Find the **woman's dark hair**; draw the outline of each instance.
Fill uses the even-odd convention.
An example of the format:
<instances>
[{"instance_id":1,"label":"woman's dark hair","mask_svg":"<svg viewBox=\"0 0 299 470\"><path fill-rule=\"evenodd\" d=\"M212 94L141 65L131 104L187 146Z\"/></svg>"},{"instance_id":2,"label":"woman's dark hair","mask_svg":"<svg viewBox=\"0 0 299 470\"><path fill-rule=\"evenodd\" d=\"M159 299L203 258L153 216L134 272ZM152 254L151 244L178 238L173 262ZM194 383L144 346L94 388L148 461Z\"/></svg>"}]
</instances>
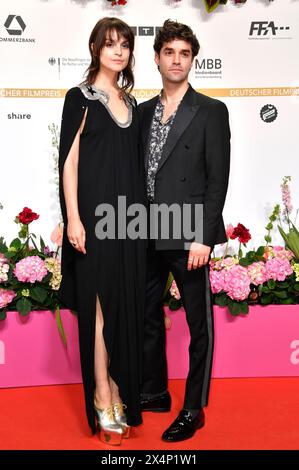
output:
<instances>
[{"instance_id":1,"label":"woman's dark hair","mask_svg":"<svg viewBox=\"0 0 299 470\"><path fill-rule=\"evenodd\" d=\"M105 17L98 21L92 31L89 40L89 49L91 57L91 62L86 72L86 77L85 82L92 84L94 83L97 74L100 68L100 52L105 45L106 39L111 39L111 34L114 30L117 34L117 37L123 36L129 43L130 54L128 63L125 69L118 76L118 80L121 74L122 77L121 89L123 93L128 92L129 94L134 85L134 77L132 69L134 65L134 57L133 53L134 47L134 34L131 28L123 21L117 18L111 17Z\"/></svg>"},{"instance_id":2,"label":"woman's dark hair","mask_svg":"<svg viewBox=\"0 0 299 470\"><path fill-rule=\"evenodd\" d=\"M191 45L193 59L198 54L200 46L198 41L195 35L190 27L172 20L168 19L164 23L162 28L158 32L155 38L154 47L155 53L159 54L164 44L172 41L176 39L183 40L187 42Z\"/></svg>"}]
</instances>

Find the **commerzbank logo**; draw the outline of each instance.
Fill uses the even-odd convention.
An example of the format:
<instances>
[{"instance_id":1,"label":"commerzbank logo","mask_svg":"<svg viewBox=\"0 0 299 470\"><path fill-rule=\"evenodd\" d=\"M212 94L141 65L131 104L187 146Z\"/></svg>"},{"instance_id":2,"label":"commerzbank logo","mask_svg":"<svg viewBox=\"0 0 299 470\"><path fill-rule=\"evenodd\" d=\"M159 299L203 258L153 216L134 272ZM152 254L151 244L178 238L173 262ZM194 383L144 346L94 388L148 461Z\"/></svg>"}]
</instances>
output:
<instances>
[{"instance_id":1,"label":"commerzbank logo","mask_svg":"<svg viewBox=\"0 0 299 470\"><path fill-rule=\"evenodd\" d=\"M35 38L24 37L24 32L26 28L26 24L23 18L19 15L13 14L9 14L6 19L3 25L6 30L7 35L4 37L0 37L0 42L35 42Z\"/></svg>"},{"instance_id":2,"label":"commerzbank logo","mask_svg":"<svg viewBox=\"0 0 299 470\"><path fill-rule=\"evenodd\" d=\"M17 35L15 36L21 35L24 31L26 27L26 26L21 16L17 15L9 15L6 20L4 24L5 27L9 35Z\"/></svg>"}]
</instances>

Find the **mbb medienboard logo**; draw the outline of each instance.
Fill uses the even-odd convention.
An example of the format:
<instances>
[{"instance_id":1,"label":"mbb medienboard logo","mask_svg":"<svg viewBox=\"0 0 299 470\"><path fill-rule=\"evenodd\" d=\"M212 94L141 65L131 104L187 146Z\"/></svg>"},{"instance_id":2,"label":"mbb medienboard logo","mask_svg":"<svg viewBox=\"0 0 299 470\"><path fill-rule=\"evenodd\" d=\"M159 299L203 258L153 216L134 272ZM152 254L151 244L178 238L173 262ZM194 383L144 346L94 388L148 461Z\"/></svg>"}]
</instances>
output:
<instances>
[{"instance_id":1,"label":"mbb medienboard logo","mask_svg":"<svg viewBox=\"0 0 299 470\"><path fill-rule=\"evenodd\" d=\"M267 39L293 39L289 36L290 32L290 26L282 26L278 24L271 20L272 21L252 21L249 30L249 39L262 39L260 40Z\"/></svg>"},{"instance_id":2,"label":"mbb medienboard logo","mask_svg":"<svg viewBox=\"0 0 299 470\"><path fill-rule=\"evenodd\" d=\"M205 58L201 59L195 59L195 78L222 78L222 59L220 58Z\"/></svg>"},{"instance_id":3,"label":"mbb medienboard logo","mask_svg":"<svg viewBox=\"0 0 299 470\"><path fill-rule=\"evenodd\" d=\"M19 15L13 14L9 14L3 24L6 31L6 36L0 38L0 42L7 42L30 43L34 43L36 38L32 38L26 37L25 31L27 26L23 18Z\"/></svg>"}]
</instances>

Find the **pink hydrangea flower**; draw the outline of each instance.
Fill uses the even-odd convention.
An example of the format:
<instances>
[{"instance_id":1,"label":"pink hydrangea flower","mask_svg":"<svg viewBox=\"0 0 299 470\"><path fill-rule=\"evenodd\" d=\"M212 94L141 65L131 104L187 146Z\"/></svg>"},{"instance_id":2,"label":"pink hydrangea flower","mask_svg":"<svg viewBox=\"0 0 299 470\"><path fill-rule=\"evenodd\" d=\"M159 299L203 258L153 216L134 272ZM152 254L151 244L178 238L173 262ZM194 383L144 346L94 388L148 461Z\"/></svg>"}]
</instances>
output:
<instances>
[{"instance_id":1,"label":"pink hydrangea flower","mask_svg":"<svg viewBox=\"0 0 299 470\"><path fill-rule=\"evenodd\" d=\"M15 296L16 298L16 294L14 291L1 288L0 289L0 308L4 308L10 303L11 303L14 298Z\"/></svg>"},{"instance_id":2,"label":"pink hydrangea flower","mask_svg":"<svg viewBox=\"0 0 299 470\"><path fill-rule=\"evenodd\" d=\"M234 265L230 270L226 271L225 280L225 289L227 292L228 296L235 300L240 301L245 300L248 296L250 292L250 286L251 280L249 276L245 267L238 265Z\"/></svg>"},{"instance_id":3,"label":"pink hydrangea flower","mask_svg":"<svg viewBox=\"0 0 299 470\"><path fill-rule=\"evenodd\" d=\"M237 264L238 264L238 259L231 256L228 257L219 259L216 262L211 260L210 265L212 269L220 270L224 269L228 270L229 269L233 266Z\"/></svg>"},{"instance_id":4,"label":"pink hydrangea flower","mask_svg":"<svg viewBox=\"0 0 299 470\"><path fill-rule=\"evenodd\" d=\"M8 262L8 261L4 254L2 253L0 253L0 263L4 263Z\"/></svg>"},{"instance_id":5,"label":"pink hydrangea flower","mask_svg":"<svg viewBox=\"0 0 299 470\"><path fill-rule=\"evenodd\" d=\"M294 254L289 250L281 246L274 246L272 247L273 251L273 255L278 258L284 259L290 261L293 257L294 259Z\"/></svg>"},{"instance_id":6,"label":"pink hydrangea flower","mask_svg":"<svg viewBox=\"0 0 299 470\"><path fill-rule=\"evenodd\" d=\"M272 279L278 281L284 281L289 274L290 276L293 272L293 270L289 261L285 259L277 258L278 257L270 259L266 262L267 280Z\"/></svg>"},{"instance_id":7,"label":"pink hydrangea flower","mask_svg":"<svg viewBox=\"0 0 299 470\"><path fill-rule=\"evenodd\" d=\"M14 270L14 274L20 282L27 282L34 283L37 281L41 281L45 277L48 272L46 268L43 260L38 256L29 256L17 262Z\"/></svg>"},{"instance_id":8,"label":"pink hydrangea flower","mask_svg":"<svg viewBox=\"0 0 299 470\"><path fill-rule=\"evenodd\" d=\"M2 253L0 253L0 282L6 282L8 278L8 276L7 274L9 270L9 266L8 261Z\"/></svg>"},{"instance_id":9,"label":"pink hydrangea flower","mask_svg":"<svg viewBox=\"0 0 299 470\"><path fill-rule=\"evenodd\" d=\"M220 270L215 270L211 269L210 272L210 281L212 293L218 293L223 290L224 290L225 282L225 273L223 270L219 271Z\"/></svg>"},{"instance_id":10,"label":"pink hydrangea flower","mask_svg":"<svg viewBox=\"0 0 299 470\"><path fill-rule=\"evenodd\" d=\"M223 259L222 258L221 267L225 269L227 270L232 268L231 267L237 264L238 264L238 259L237 259L233 257L227 257Z\"/></svg>"},{"instance_id":11,"label":"pink hydrangea flower","mask_svg":"<svg viewBox=\"0 0 299 470\"><path fill-rule=\"evenodd\" d=\"M247 272L251 280L251 281L254 285L258 285L262 284L268 280L266 267L264 262L260 261L261 262L255 262L248 266L247 268Z\"/></svg>"},{"instance_id":12,"label":"pink hydrangea flower","mask_svg":"<svg viewBox=\"0 0 299 470\"><path fill-rule=\"evenodd\" d=\"M174 279L170 288L170 292L173 297L177 300L179 300L181 297L179 290L176 284L176 283Z\"/></svg>"}]
</instances>

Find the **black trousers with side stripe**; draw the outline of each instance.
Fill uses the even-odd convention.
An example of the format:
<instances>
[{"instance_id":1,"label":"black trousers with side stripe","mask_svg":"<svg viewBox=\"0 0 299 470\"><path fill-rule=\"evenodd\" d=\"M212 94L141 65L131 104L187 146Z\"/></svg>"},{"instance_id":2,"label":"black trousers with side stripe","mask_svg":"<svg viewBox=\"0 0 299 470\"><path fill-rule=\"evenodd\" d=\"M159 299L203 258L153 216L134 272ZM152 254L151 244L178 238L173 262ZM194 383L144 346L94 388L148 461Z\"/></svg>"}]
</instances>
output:
<instances>
[{"instance_id":1,"label":"black trousers with side stripe","mask_svg":"<svg viewBox=\"0 0 299 470\"><path fill-rule=\"evenodd\" d=\"M213 323L212 300L209 278L209 265L189 271L187 270L188 250L156 250L152 239L148 248L146 298L144 333L143 374L142 396L147 397L158 395L166 391L168 386L167 365L165 346L166 337L164 320L163 295L169 272L172 272L180 292L190 333L189 358L189 370L186 383L185 396L183 408L195 410L207 405L208 401L213 353L214 331Z\"/></svg>"}]
</instances>

